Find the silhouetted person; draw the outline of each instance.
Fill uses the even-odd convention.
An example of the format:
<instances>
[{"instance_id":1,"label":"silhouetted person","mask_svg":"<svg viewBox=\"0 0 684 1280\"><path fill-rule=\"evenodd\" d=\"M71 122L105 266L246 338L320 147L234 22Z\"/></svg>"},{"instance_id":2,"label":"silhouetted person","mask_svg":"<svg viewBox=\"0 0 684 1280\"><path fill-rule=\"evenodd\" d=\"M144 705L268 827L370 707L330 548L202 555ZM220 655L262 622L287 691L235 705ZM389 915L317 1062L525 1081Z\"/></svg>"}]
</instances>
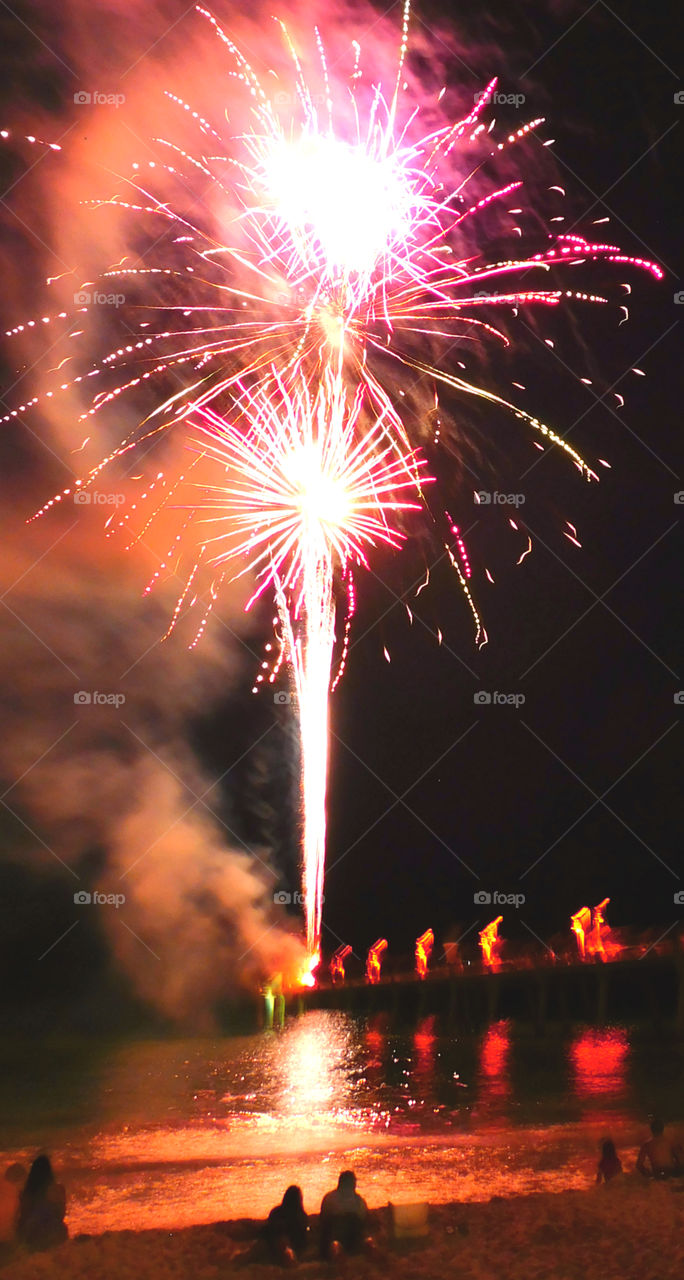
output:
<instances>
[{"instance_id":1,"label":"silhouetted person","mask_svg":"<svg viewBox=\"0 0 684 1280\"><path fill-rule=\"evenodd\" d=\"M0 1264L10 1255L14 1244L20 1192L22 1186L26 1180L27 1173L25 1167L17 1162L8 1167L0 1181Z\"/></svg>"},{"instance_id":2,"label":"silhouetted person","mask_svg":"<svg viewBox=\"0 0 684 1280\"><path fill-rule=\"evenodd\" d=\"M292 1265L305 1250L309 1233L308 1217L304 1209L301 1187L295 1185L288 1187L280 1204L270 1211L263 1234L273 1259L285 1265Z\"/></svg>"},{"instance_id":3,"label":"silhouetted person","mask_svg":"<svg viewBox=\"0 0 684 1280\"><path fill-rule=\"evenodd\" d=\"M645 1176L661 1178L684 1172L684 1154L680 1145L672 1142L664 1133L664 1121L655 1117L650 1124L652 1138L642 1145L638 1156L637 1165L638 1171Z\"/></svg>"},{"instance_id":4,"label":"silhouetted person","mask_svg":"<svg viewBox=\"0 0 684 1280\"><path fill-rule=\"evenodd\" d=\"M596 1183L607 1183L623 1171L621 1161L617 1154L615 1145L612 1139L605 1139L602 1144L602 1154L598 1165Z\"/></svg>"},{"instance_id":5,"label":"silhouetted person","mask_svg":"<svg viewBox=\"0 0 684 1280\"><path fill-rule=\"evenodd\" d=\"M322 1257L333 1258L342 1252L357 1253L366 1243L366 1223L368 1212L366 1202L356 1191L356 1177L353 1171L348 1170L340 1173L337 1188L324 1196L320 1212L320 1245Z\"/></svg>"},{"instance_id":6,"label":"silhouetted person","mask_svg":"<svg viewBox=\"0 0 684 1280\"><path fill-rule=\"evenodd\" d=\"M56 1182L48 1155L40 1155L33 1162L23 1189L20 1194L17 1221L17 1238L32 1250L47 1249L68 1239L68 1231L64 1221L66 1209L66 1198L64 1188Z\"/></svg>"}]
</instances>

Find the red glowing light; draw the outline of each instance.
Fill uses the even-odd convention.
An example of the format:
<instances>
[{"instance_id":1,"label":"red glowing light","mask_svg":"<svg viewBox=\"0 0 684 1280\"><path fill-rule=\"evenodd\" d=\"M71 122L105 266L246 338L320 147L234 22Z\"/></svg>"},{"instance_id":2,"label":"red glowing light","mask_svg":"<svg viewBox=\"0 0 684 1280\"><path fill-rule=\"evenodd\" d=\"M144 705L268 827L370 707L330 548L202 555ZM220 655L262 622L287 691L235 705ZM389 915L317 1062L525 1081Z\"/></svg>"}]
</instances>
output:
<instances>
[{"instance_id":1,"label":"red glowing light","mask_svg":"<svg viewBox=\"0 0 684 1280\"><path fill-rule=\"evenodd\" d=\"M570 1056L576 1080L576 1091L579 1097L599 1097L607 1095L618 1096L624 1092L626 1076L627 1058L629 1046L626 1031L620 1027L607 1030L585 1029L571 1045Z\"/></svg>"}]
</instances>

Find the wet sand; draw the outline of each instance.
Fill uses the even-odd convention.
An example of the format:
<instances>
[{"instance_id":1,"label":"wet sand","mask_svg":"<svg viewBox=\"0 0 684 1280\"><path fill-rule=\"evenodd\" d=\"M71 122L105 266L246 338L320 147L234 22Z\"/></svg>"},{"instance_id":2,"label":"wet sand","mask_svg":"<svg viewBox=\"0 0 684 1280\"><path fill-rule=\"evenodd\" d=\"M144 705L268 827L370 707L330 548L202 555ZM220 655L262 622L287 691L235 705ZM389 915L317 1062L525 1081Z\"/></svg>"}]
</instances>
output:
<instances>
[{"instance_id":1,"label":"wet sand","mask_svg":"<svg viewBox=\"0 0 684 1280\"><path fill-rule=\"evenodd\" d=\"M494 1199L484 1203L444 1204L431 1208L429 1237L410 1245L393 1242L388 1208L371 1211L371 1223L378 1245L377 1256L348 1259L345 1265L320 1263L313 1248L295 1270L308 1280L338 1276L375 1278L391 1274L393 1280L529 1280L666 1280L684 1275L684 1181L656 1184L628 1176L606 1187ZM112 1231L99 1236L72 1240L48 1253L16 1258L0 1270L2 1280L153 1280L217 1280L233 1274L246 1280L263 1280L281 1273L278 1268L250 1257L259 1222L244 1219L174 1230ZM401 1200L411 1200L409 1188Z\"/></svg>"}]
</instances>

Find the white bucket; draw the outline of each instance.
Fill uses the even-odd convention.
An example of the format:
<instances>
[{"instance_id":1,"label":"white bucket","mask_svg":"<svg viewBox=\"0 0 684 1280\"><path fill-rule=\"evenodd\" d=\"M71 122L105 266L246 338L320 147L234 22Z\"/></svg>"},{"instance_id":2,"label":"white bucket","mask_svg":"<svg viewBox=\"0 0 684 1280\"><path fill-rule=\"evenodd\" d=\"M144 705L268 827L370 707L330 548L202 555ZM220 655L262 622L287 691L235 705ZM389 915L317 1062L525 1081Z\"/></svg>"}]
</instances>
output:
<instances>
[{"instance_id":1,"label":"white bucket","mask_svg":"<svg viewBox=\"0 0 684 1280\"><path fill-rule=\"evenodd\" d=\"M429 1232L428 1221L429 1207L427 1203L394 1204L390 1202L390 1206L394 1238L399 1239L413 1239L427 1236Z\"/></svg>"}]
</instances>

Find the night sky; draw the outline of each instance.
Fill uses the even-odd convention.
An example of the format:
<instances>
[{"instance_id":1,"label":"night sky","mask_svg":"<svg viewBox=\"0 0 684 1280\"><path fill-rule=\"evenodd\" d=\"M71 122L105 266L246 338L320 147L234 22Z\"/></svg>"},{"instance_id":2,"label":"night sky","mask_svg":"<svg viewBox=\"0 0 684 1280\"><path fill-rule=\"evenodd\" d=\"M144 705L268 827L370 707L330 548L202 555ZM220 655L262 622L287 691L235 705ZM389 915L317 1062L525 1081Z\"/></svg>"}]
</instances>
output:
<instances>
[{"instance_id":1,"label":"night sky","mask_svg":"<svg viewBox=\"0 0 684 1280\"><path fill-rule=\"evenodd\" d=\"M608 459L600 485L587 485L559 451L537 452L525 427L502 414L476 412L463 400L448 407L469 441L451 509L465 535L489 645L476 650L471 615L439 545L420 542L398 555L378 554L368 574L357 573L358 604L346 674L333 699L324 947L348 940L358 956L381 934L396 952L411 952L415 936L431 925L438 939L456 937L491 917L472 900L478 890L525 893L524 906L504 910L503 936L525 943L565 931L572 911L610 896L609 923L663 932L683 921L674 896L684 884L681 844L681 660L679 607L682 563L681 378L683 308L673 300L680 286L682 133L684 80L675 59L682 13L671 0L647 8L635 2L548 5L497 1L494 5L415 5L418 22L455 24L460 55L449 73L475 92L498 70L501 93L525 95L524 109L503 106L496 114L503 129L535 114L548 117L541 137L555 137L556 181L566 188L564 229L592 230L663 266L666 280L612 268L611 305L517 321L515 350L483 369L486 378L505 392L514 378L528 387L525 404L590 459ZM226 773L217 803L248 846L271 833L284 889L296 890L293 798L296 750L288 710L249 695L252 673L247 665L243 687L193 721L192 735L210 777ZM46 878L22 870L15 857L16 820L5 814L0 836L9 853L2 869L0 937L32 991L47 981L33 958L68 924L71 884L55 867ZM9 114L34 94L44 122L74 96L69 76L19 22L3 15L3 86ZM55 466L19 428L5 438L0 454L12 519L52 492ZM97 974L105 965L103 944L91 925L78 941L55 950L48 987L84 983L84 964ZM34 239L12 219L15 187L4 200L3 229L25 260L29 292L45 267ZM473 489L524 495L520 507L475 505ZM27 7L26 23L59 49L55 20ZM524 695L521 705L476 705L477 691ZM631 281L630 322L618 328L619 280ZM6 162L4 189L20 177L22 161L12 152ZM3 381L13 381L17 370L10 350L4 351ZM581 551L562 536L567 520L577 528ZM257 661L264 638L255 624L250 640ZM431 587L414 597L430 563ZM530 533L534 552L516 566ZM17 320L3 302L3 329ZM593 271L592 284L603 285L607 272Z\"/></svg>"}]
</instances>

